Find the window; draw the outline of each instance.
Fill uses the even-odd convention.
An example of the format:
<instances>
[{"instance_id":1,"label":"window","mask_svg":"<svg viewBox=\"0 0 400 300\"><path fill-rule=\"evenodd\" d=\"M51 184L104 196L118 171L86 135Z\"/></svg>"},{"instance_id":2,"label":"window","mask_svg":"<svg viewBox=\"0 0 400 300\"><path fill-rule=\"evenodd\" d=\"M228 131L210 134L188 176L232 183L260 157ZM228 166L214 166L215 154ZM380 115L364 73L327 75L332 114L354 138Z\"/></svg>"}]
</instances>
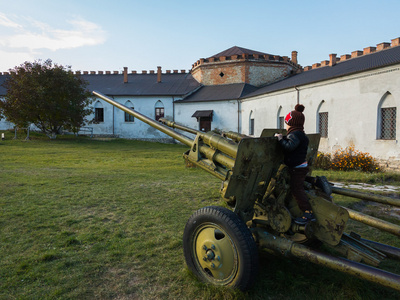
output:
<instances>
[{"instance_id":1,"label":"window","mask_svg":"<svg viewBox=\"0 0 400 300\"><path fill-rule=\"evenodd\" d=\"M125 112L125 122L134 122L134 116L131 115ZM134 109L134 107L129 107L132 109Z\"/></svg>"},{"instance_id":2,"label":"window","mask_svg":"<svg viewBox=\"0 0 400 300\"><path fill-rule=\"evenodd\" d=\"M130 115L130 114L125 112L125 122L134 122L134 116ZM134 109L134 107L132 103L130 102L132 101L127 101L125 104L125 106L129 108Z\"/></svg>"},{"instance_id":3,"label":"window","mask_svg":"<svg viewBox=\"0 0 400 300\"><path fill-rule=\"evenodd\" d=\"M318 131L321 135L321 137L327 138L328 136L328 112L322 112L320 113L319 114L319 126Z\"/></svg>"},{"instance_id":4,"label":"window","mask_svg":"<svg viewBox=\"0 0 400 300\"><path fill-rule=\"evenodd\" d=\"M164 117L164 109L163 107L161 108L155 108L155 120L158 121L159 119Z\"/></svg>"},{"instance_id":5,"label":"window","mask_svg":"<svg viewBox=\"0 0 400 300\"><path fill-rule=\"evenodd\" d=\"M282 116L280 117L279 118L279 128L277 129L284 129L285 128L284 117Z\"/></svg>"},{"instance_id":6,"label":"window","mask_svg":"<svg viewBox=\"0 0 400 300\"><path fill-rule=\"evenodd\" d=\"M104 122L104 109L102 108L95 108L95 122Z\"/></svg>"},{"instance_id":7,"label":"window","mask_svg":"<svg viewBox=\"0 0 400 300\"><path fill-rule=\"evenodd\" d=\"M250 112L249 125L249 135L254 135L255 125L254 115L253 111Z\"/></svg>"},{"instance_id":8,"label":"window","mask_svg":"<svg viewBox=\"0 0 400 300\"><path fill-rule=\"evenodd\" d=\"M164 107L163 103L159 100L158 100L155 105L155 120L158 121L159 119L164 117Z\"/></svg>"},{"instance_id":9,"label":"window","mask_svg":"<svg viewBox=\"0 0 400 300\"><path fill-rule=\"evenodd\" d=\"M386 92L381 99L378 105L377 134L377 139L390 140L396 140L396 121L397 115L396 106L397 108L396 102L394 98L390 92Z\"/></svg>"},{"instance_id":10,"label":"window","mask_svg":"<svg viewBox=\"0 0 400 300\"><path fill-rule=\"evenodd\" d=\"M100 122L104 122L104 109L100 101L97 101L95 105L95 115L94 122L98 123Z\"/></svg>"},{"instance_id":11,"label":"window","mask_svg":"<svg viewBox=\"0 0 400 300\"><path fill-rule=\"evenodd\" d=\"M396 139L396 107L389 107L387 108L381 108L381 128L380 139L392 140Z\"/></svg>"},{"instance_id":12,"label":"window","mask_svg":"<svg viewBox=\"0 0 400 300\"><path fill-rule=\"evenodd\" d=\"M279 106L276 117L277 117L277 123L276 128L279 129L285 129L284 116L282 116L282 106Z\"/></svg>"}]
</instances>

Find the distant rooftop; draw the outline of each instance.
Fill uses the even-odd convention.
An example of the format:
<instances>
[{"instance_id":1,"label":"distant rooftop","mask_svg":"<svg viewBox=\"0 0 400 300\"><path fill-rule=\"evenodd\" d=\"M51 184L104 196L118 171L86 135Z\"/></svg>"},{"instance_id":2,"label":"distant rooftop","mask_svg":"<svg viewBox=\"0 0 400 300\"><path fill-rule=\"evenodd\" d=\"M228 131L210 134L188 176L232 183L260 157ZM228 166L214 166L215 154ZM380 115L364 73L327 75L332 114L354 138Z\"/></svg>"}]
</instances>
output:
<instances>
[{"instance_id":1,"label":"distant rooftop","mask_svg":"<svg viewBox=\"0 0 400 300\"><path fill-rule=\"evenodd\" d=\"M157 82L157 73L153 74L127 74L127 83L124 83L124 75L122 74L98 75L81 75L83 79L87 80L89 84L88 88L92 91L95 90L107 95L124 96L159 96L163 95L176 96L183 96L200 86L200 84L188 73L183 74L181 73L161 74L161 82Z\"/></svg>"},{"instance_id":2,"label":"distant rooftop","mask_svg":"<svg viewBox=\"0 0 400 300\"><path fill-rule=\"evenodd\" d=\"M261 52L236 46L234 46L230 48L214 55L208 58L217 58L223 56L241 55L245 54L252 55L272 55L270 54Z\"/></svg>"},{"instance_id":3,"label":"distant rooftop","mask_svg":"<svg viewBox=\"0 0 400 300\"><path fill-rule=\"evenodd\" d=\"M207 86L203 86L199 89L182 100L176 102L189 102L212 101L218 101L225 100L238 99L258 89L257 87L244 83L236 83L234 84L217 85Z\"/></svg>"},{"instance_id":4,"label":"distant rooftop","mask_svg":"<svg viewBox=\"0 0 400 300\"><path fill-rule=\"evenodd\" d=\"M353 74L358 73L396 64L400 64L400 45L394 45L396 46L389 47L382 50L358 56L356 56L335 62L331 65L321 67L321 66L307 70L301 73L274 83L268 85L258 89L258 90L243 97L246 98L289 88L294 88L295 86L299 86L346 76Z\"/></svg>"}]
</instances>

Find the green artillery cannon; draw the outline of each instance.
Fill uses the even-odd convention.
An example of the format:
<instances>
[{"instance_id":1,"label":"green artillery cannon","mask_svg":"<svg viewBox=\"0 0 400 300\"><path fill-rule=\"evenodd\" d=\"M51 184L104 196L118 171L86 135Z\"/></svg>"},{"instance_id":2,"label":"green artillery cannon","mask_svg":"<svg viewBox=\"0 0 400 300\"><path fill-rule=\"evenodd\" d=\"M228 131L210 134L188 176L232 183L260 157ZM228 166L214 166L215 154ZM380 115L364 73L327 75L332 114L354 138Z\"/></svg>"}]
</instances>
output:
<instances>
[{"instance_id":1,"label":"green artillery cannon","mask_svg":"<svg viewBox=\"0 0 400 300\"><path fill-rule=\"evenodd\" d=\"M290 192L288 171L277 141L273 136L277 129L265 129L259 138L249 137L233 132L218 134L214 132L202 132L162 119L164 125L145 116L97 92L92 92L98 97L188 146L189 150L183 154L184 158L192 164L210 173L222 181L220 192L222 197L231 209L212 206L201 208L190 217L185 228L183 238L183 247L186 262L190 270L202 281L210 284L239 288L243 290L250 287L257 275L258 267L258 250L262 249L289 257L294 257L331 268L400 291L400 275L387 272L377 267L386 258L400 260L400 249L394 247L363 239L355 233L348 234L344 232L349 218L395 235L400 237L400 226L337 205L332 202L331 193L341 194L362 199L400 207L400 200L353 191L332 186L325 178L308 176L304 184L317 221L300 226L291 221L302 214ZM307 158L308 162L311 167L316 156L320 138L318 134L311 134ZM321 244L332 252L338 255L327 254L318 250ZM195 135L193 139L186 136L172 128Z\"/></svg>"}]
</instances>

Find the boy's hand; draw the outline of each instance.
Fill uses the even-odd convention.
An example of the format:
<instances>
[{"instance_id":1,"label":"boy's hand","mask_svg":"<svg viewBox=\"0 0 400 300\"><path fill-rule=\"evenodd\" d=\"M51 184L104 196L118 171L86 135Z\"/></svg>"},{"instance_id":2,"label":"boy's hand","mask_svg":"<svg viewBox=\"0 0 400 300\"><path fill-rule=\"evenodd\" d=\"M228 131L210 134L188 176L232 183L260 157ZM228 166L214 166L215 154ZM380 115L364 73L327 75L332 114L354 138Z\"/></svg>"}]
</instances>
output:
<instances>
[{"instance_id":1,"label":"boy's hand","mask_svg":"<svg viewBox=\"0 0 400 300\"><path fill-rule=\"evenodd\" d=\"M274 137L277 137L278 139L279 142L283 137L283 135L281 134L275 133Z\"/></svg>"}]
</instances>

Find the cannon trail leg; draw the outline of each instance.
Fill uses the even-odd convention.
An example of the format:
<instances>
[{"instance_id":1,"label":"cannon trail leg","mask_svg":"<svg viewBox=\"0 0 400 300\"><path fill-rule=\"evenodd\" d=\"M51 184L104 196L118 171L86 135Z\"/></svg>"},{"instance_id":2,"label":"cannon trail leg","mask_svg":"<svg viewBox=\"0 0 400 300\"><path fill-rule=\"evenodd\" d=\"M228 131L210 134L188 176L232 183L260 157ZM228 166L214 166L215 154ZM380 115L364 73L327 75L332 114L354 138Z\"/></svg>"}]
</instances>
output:
<instances>
[{"instance_id":1,"label":"cannon trail leg","mask_svg":"<svg viewBox=\"0 0 400 300\"><path fill-rule=\"evenodd\" d=\"M344 272L363 279L400 291L400 275L395 274L388 272L369 266L351 261L343 258L333 257L305 246L271 234L259 228L253 228L252 230L260 247L271 250L281 255L296 257L312 263L322 265L338 271Z\"/></svg>"}]
</instances>

